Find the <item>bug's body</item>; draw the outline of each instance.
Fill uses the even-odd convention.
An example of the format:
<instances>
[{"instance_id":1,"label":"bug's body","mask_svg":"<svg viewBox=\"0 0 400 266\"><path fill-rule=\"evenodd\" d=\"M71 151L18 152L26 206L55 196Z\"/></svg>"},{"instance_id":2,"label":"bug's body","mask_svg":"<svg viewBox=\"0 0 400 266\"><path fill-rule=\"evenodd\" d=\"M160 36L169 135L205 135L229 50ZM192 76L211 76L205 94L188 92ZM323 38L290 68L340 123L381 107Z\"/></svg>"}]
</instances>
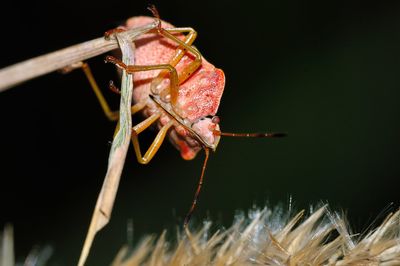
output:
<instances>
[{"instance_id":1,"label":"bug's body","mask_svg":"<svg viewBox=\"0 0 400 266\"><path fill-rule=\"evenodd\" d=\"M133 94L134 102L146 102L146 106L142 111L147 118L156 112L162 112L161 116L158 122L158 127L161 128L167 124L173 118L164 110L167 109L175 114L180 121L175 121L174 125L169 132L169 137L172 143L180 150L181 154L184 159L193 159L196 155L198 151L202 149L202 142L207 144L214 150L220 138L213 133L215 129L219 130L218 122L208 117L216 115L225 85L225 79L223 71L216 68L203 58L199 67L189 78L179 85L177 100L176 104L172 106L167 97L162 97L164 90L168 89L170 81L166 75L157 87L158 94L151 92L151 82L159 75L160 70L143 71L135 73L134 78L135 88ZM139 37L135 42L136 48L135 55L136 65L153 65L168 64L179 45L171 40L159 35L155 33L150 33ZM133 17L127 21L126 28L135 28L153 22L155 18L147 17ZM194 56L187 51L175 67L178 75L194 60ZM148 97L150 93L162 104L162 108L155 102ZM173 27L172 25L162 21L162 27L167 29ZM175 34L173 35L183 40L183 34ZM194 136L187 128L191 128L198 136ZM201 139L199 143L199 136Z\"/></svg>"},{"instance_id":2,"label":"bug's body","mask_svg":"<svg viewBox=\"0 0 400 266\"><path fill-rule=\"evenodd\" d=\"M202 57L200 53L192 44L198 34L191 28L174 28L171 24L161 21L157 9L153 6L149 8L155 17L134 17L127 20L125 26L105 32L106 40L112 34L129 29L141 28L146 29L135 41L135 65L127 65L122 61L112 56L107 56L105 61L115 65L127 74L133 74L134 85L133 96L134 104L131 108L131 115L140 111L144 114L145 119L132 127L131 136L137 159L139 163L146 164L153 158L167 135L171 141L180 151L183 158L188 160L193 159L202 148L205 152L205 157L201 173L192 204L184 220L184 226L188 223L197 203L201 188L210 150L215 151L221 136L240 137L283 137L284 133L233 133L221 132L219 126L219 119L216 115L225 86L225 77L223 71L216 68ZM119 183L119 176L107 175L102 188L78 265L82 266L85 260L95 233L108 222L116 192L115 184ZM107 118L113 121L119 120L119 112L111 110L91 72L89 66L85 63L80 63L82 68ZM151 145L142 157L138 136L143 130L155 124L160 129ZM118 93L118 89L110 81L110 89Z\"/></svg>"},{"instance_id":3,"label":"bug's body","mask_svg":"<svg viewBox=\"0 0 400 266\"><path fill-rule=\"evenodd\" d=\"M215 67L204 59L200 53L192 44L198 34L191 28L174 28L171 24L161 21L156 8L149 8L155 17L146 17L142 16L129 19L123 27L106 32L106 39L113 33L136 28L153 23L154 27L144 34L135 39L135 65L127 65L115 57L107 56L105 61L114 64L128 73L133 75L134 82L132 114L140 111L146 116L144 120L133 126L131 135L133 144L138 162L145 164L149 163L156 153L167 135L180 152L182 157L188 160L193 159L200 150L205 149L205 158L196 192L190 209L183 224L187 224L195 208L202 185L210 150L215 151L221 136L242 137L280 137L286 135L281 133L233 133L221 132L219 126L219 119L216 115L225 86L225 77L223 71ZM111 120L118 120L118 112L111 111L91 73L88 67L85 63L83 69L107 117ZM154 124L160 130L143 157L140 147L138 134ZM116 87L110 83L111 90L117 91Z\"/></svg>"}]
</instances>

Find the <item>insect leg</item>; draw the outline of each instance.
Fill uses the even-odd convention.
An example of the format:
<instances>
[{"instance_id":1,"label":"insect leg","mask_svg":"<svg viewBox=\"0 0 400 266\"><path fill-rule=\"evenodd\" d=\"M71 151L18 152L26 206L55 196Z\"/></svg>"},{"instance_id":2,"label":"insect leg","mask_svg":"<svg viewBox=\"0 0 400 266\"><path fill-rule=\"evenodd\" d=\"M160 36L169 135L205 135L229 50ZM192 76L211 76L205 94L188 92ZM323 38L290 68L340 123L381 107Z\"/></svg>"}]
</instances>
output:
<instances>
[{"instance_id":1,"label":"insect leg","mask_svg":"<svg viewBox=\"0 0 400 266\"><path fill-rule=\"evenodd\" d=\"M164 29L158 26L157 30L159 34L177 43L179 46L176 51L169 64L173 66L176 66L187 51L189 51L195 56L194 60L187 65L182 71L179 75L179 84L181 84L189 78L201 65L202 57L199 51L195 47L191 46L197 36L197 32L191 28L182 28ZM170 89L171 97L171 104L176 107L179 86L175 87L175 88L171 86L171 91ZM165 74L161 72L158 77L154 79L152 83L151 88L155 88L162 80L162 79ZM174 35L173 33L181 33L184 32L189 32L185 39L183 41Z\"/></svg>"},{"instance_id":2,"label":"insect leg","mask_svg":"<svg viewBox=\"0 0 400 266\"><path fill-rule=\"evenodd\" d=\"M183 42L188 46L189 46L193 43L197 36L197 32L192 28L188 27L183 27L185 28L176 28L166 29L165 31L169 32L170 34L177 33L184 33L188 32ZM187 51L187 48L186 48L182 46L178 46L172 58L170 59L169 64L174 67L177 65ZM151 86L151 88L153 88L157 87L157 85L161 83L167 73L166 71L161 71L157 77L153 79ZM182 75L181 73L178 78L179 78L179 84L183 83L188 77L186 74ZM173 100L173 104L175 100L176 102L176 95L172 96ZM178 92L171 92L176 94Z\"/></svg>"},{"instance_id":3,"label":"insect leg","mask_svg":"<svg viewBox=\"0 0 400 266\"><path fill-rule=\"evenodd\" d=\"M100 104L106 116L109 120L114 121L118 120L119 116L119 112L117 111L112 111L107 102L96 81L94 77L88 64L83 62L81 67L85 74ZM143 109L145 107L145 103L138 103L134 105L133 105L131 109L131 111L132 115ZM112 89L111 86L115 87L112 82L111 84L110 82L110 89Z\"/></svg>"},{"instance_id":4,"label":"insect leg","mask_svg":"<svg viewBox=\"0 0 400 266\"><path fill-rule=\"evenodd\" d=\"M154 141L148 150L143 157L142 157L138 140L137 135L146 128L148 127L158 119L160 115L159 114L155 114L142 122L133 128L132 133L132 140L135 150L136 155L139 162L143 164L147 164L153 157L158 150L160 146L163 141L168 130L173 124L168 124L163 127L159 132ZM169 76L171 88L178 88L178 76L176 71L174 67L168 64L152 65L125 65L122 61L115 58L111 56L107 56L105 60L107 62L113 63L118 67L125 70L128 73L132 73L142 71L159 70L167 70L170 74Z\"/></svg>"},{"instance_id":5,"label":"insect leg","mask_svg":"<svg viewBox=\"0 0 400 266\"><path fill-rule=\"evenodd\" d=\"M200 193L203 183L204 175L208 160L209 156L209 149L207 148L204 149L205 153L205 157L201 173L200 177L196 191L193 201L188 213L187 214L184 221L184 225L185 227L187 226L195 208L197 204L197 203Z\"/></svg>"},{"instance_id":6,"label":"insect leg","mask_svg":"<svg viewBox=\"0 0 400 266\"><path fill-rule=\"evenodd\" d=\"M144 164L148 164L157 152L165 138L166 135L169 129L173 124L172 120L161 128L158 133L156 137L144 155L143 157L141 153L138 137L138 134L147 128L157 120L160 116L160 114L154 114L148 118L132 128L132 141L137 159L139 163Z\"/></svg>"},{"instance_id":7,"label":"insect leg","mask_svg":"<svg viewBox=\"0 0 400 266\"><path fill-rule=\"evenodd\" d=\"M157 27L155 29L159 34L179 44L179 46L176 53L183 53L177 61L178 62L185 52L190 51L195 57L194 61L191 62L182 72L179 79L179 84L183 83L201 64L201 55L199 51L195 47L191 46L191 44L197 36L197 32L193 29L188 27L184 28L163 29L159 13L155 6L153 5L148 8L158 23ZM180 39L173 35L173 33L182 33L184 32L189 32L188 36L187 36L185 41L180 40ZM182 52L179 52L179 49L182 49Z\"/></svg>"},{"instance_id":8,"label":"insect leg","mask_svg":"<svg viewBox=\"0 0 400 266\"><path fill-rule=\"evenodd\" d=\"M174 28L164 29L164 30L173 35L175 33L188 33L183 41L184 44L191 47L192 43L193 43L197 36L197 33L193 28L189 27L182 27L178 28ZM176 50L174 55L169 62L169 64L175 67L176 66L187 51L187 47L179 46ZM180 80L180 83L184 82Z\"/></svg>"},{"instance_id":9,"label":"insect leg","mask_svg":"<svg viewBox=\"0 0 400 266\"><path fill-rule=\"evenodd\" d=\"M87 63L83 63L81 67L85 74L102 108L104 113L109 120L114 121L118 120L119 115L118 111L112 111L107 102L97 83L94 77L88 64Z\"/></svg>"},{"instance_id":10,"label":"insect leg","mask_svg":"<svg viewBox=\"0 0 400 266\"><path fill-rule=\"evenodd\" d=\"M170 88L174 91L178 91L178 76L177 72L175 68L169 64L149 65L126 65L120 60L116 59L116 58L111 56L107 56L105 60L107 62L109 62L114 64L118 67L127 71L127 73L131 73L143 71L158 70L164 70L169 72L170 86ZM155 90L154 94L158 94L161 93L157 90Z\"/></svg>"},{"instance_id":11,"label":"insect leg","mask_svg":"<svg viewBox=\"0 0 400 266\"><path fill-rule=\"evenodd\" d=\"M160 34L170 39L180 45L175 54L172 60L176 60L178 62L174 62L176 65L186 52L189 51L195 56L195 59L186 67L183 70L179 75L179 84L181 84L189 78L199 67L201 65L202 57L199 51L195 47L191 45L197 37L197 33L194 29L190 28L182 28L162 29L161 27ZM189 32L184 41L176 37L173 33L182 33L184 32ZM170 65L177 66L172 64Z\"/></svg>"}]
</instances>

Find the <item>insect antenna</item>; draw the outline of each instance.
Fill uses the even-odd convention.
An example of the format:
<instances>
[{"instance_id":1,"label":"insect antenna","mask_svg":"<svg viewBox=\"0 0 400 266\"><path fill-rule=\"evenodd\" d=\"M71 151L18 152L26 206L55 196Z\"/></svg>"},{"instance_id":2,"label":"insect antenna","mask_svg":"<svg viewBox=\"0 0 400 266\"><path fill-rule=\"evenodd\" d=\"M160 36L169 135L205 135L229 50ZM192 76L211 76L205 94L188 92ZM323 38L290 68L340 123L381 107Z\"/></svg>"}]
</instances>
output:
<instances>
[{"instance_id":1,"label":"insect antenna","mask_svg":"<svg viewBox=\"0 0 400 266\"><path fill-rule=\"evenodd\" d=\"M184 223L184 227L186 227L188 223L189 222L195 208L196 207L200 192L203 184L203 180L205 171L207 164L209 156L209 148L204 147L205 155L205 157L204 162L202 168L201 175L198 183L196 192L190 209L185 218Z\"/></svg>"},{"instance_id":2,"label":"insect antenna","mask_svg":"<svg viewBox=\"0 0 400 266\"><path fill-rule=\"evenodd\" d=\"M285 137L288 135L285 133L234 133L222 132L214 129L213 134L217 136L237 137L246 137L265 138L274 138Z\"/></svg>"},{"instance_id":3,"label":"insect antenna","mask_svg":"<svg viewBox=\"0 0 400 266\"><path fill-rule=\"evenodd\" d=\"M158 11L155 5L153 4L149 6L148 7L147 9L152 13L155 18L160 19L160 16Z\"/></svg>"}]
</instances>

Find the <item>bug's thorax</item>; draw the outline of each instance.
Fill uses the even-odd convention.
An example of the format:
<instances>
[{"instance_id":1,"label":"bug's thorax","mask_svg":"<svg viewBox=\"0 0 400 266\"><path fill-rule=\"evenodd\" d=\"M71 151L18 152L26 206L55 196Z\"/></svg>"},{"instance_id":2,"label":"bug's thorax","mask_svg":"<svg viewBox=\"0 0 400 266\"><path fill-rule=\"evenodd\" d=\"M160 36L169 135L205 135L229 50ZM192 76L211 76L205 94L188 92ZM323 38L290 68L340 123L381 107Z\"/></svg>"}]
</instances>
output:
<instances>
[{"instance_id":1,"label":"bug's thorax","mask_svg":"<svg viewBox=\"0 0 400 266\"><path fill-rule=\"evenodd\" d=\"M170 102L168 73L157 84L156 91L151 86L153 80L159 75L160 70L145 71L135 73L134 78L135 88L133 94L134 102L146 101L147 106L143 112L145 116L149 116L157 112L161 114L158 124L159 129L171 120L175 120L174 125L170 132L169 137L172 143L180 150L181 154L184 159L193 159L196 155L198 151L205 147L213 150L217 147L219 140L219 136L214 135L214 130L219 130L219 126L212 118L217 112L224 88L225 83L225 79L223 71L216 68L203 58L200 66L186 81L179 85L177 100L174 105ZM142 36L135 41L136 48L135 55L136 65L153 65L168 64L178 45L172 41L154 33L150 33ZM154 18L146 17L135 17L128 20L126 26L128 28L132 28L153 22ZM175 67L178 74L189 64L194 60L194 56L190 53L186 53ZM170 24L163 22L162 28L172 28ZM183 34L176 34L178 38L183 39ZM153 96L151 100L149 94Z\"/></svg>"}]
</instances>

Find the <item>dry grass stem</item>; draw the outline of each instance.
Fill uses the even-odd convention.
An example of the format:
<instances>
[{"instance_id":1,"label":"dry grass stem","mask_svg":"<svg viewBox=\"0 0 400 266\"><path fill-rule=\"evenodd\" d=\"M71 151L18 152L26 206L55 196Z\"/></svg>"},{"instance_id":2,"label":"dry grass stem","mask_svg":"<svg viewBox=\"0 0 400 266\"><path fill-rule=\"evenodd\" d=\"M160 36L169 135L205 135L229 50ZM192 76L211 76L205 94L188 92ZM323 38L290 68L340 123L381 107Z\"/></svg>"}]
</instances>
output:
<instances>
[{"instance_id":1,"label":"dry grass stem","mask_svg":"<svg viewBox=\"0 0 400 266\"><path fill-rule=\"evenodd\" d=\"M13 234L14 236L13 230L13 226L9 224L6 224L4 230L0 236L0 265L3 266L13 266L15 265L14 244L14 239Z\"/></svg>"},{"instance_id":2,"label":"dry grass stem","mask_svg":"<svg viewBox=\"0 0 400 266\"><path fill-rule=\"evenodd\" d=\"M131 118L131 108L133 85L133 78L124 71L122 72L121 91L121 97L120 101L118 130L113 140L109 156L107 173L104 180L103 185L96 204L92 218L78 264L80 266L84 264L89 253L92 243L97 232L103 228L109 221L114 203L127 152L130 143L132 123ZM126 34L118 34L116 35L122 54L122 60L127 65L134 65L134 45Z\"/></svg>"},{"instance_id":3,"label":"dry grass stem","mask_svg":"<svg viewBox=\"0 0 400 266\"><path fill-rule=\"evenodd\" d=\"M96 39L88 41L65 48L57 51L33 58L16 64L0 69L0 92L10 88L23 82L69 66L118 48L118 43L116 39L112 37L110 40L105 40L104 36ZM141 35L156 27L156 23L152 23L144 26L129 30L121 34L132 41Z\"/></svg>"}]
</instances>

